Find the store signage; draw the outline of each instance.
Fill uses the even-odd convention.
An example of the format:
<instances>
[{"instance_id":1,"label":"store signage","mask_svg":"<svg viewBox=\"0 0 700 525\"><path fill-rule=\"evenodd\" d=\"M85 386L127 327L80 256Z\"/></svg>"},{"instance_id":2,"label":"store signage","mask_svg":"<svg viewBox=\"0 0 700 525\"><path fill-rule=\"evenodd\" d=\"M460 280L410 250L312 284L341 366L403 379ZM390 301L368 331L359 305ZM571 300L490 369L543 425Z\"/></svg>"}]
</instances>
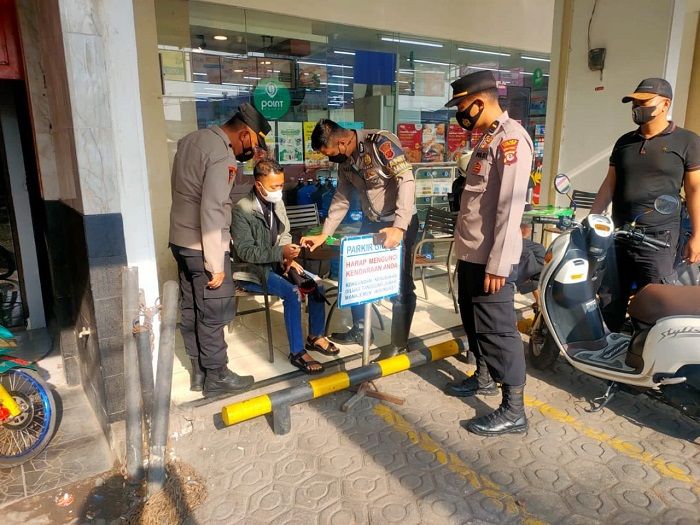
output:
<instances>
[{"instance_id":1,"label":"store signage","mask_svg":"<svg viewBox=\"0 0 700 525\"><path fill-rule=\"evenodd\" d=\"M542 87L542 86L544 82L544 76L542 71L540 68L536 68L533 72L532 77L533 87L538 88Z\"/></svg>"},{"instance_id":2,"label":"store signage","mask_svg":"<svg viewBox=\"0 0 700 525\"><path fill-rule=\"evenodd\" d=\"M253 95L255 106L262 115L269 120L277 120L284 116L289 110L291 103L291 99L289 91L286 86L277 80L270 78L266 78L259 81Z\"/></svg>"},{"instance_id":3,"label":"store signage","mask_svg":"<svg viewBox=\"0 0 700 525\"><path fill-rule=\"evenodd\" d=\"M364 304L395 296L399 294L403 243L392 249L386 249L380 244L374 244L374 235L347 236L341 240L340 276L339 283L339 307L344 307Z\"/></svg>"}]
</instances>

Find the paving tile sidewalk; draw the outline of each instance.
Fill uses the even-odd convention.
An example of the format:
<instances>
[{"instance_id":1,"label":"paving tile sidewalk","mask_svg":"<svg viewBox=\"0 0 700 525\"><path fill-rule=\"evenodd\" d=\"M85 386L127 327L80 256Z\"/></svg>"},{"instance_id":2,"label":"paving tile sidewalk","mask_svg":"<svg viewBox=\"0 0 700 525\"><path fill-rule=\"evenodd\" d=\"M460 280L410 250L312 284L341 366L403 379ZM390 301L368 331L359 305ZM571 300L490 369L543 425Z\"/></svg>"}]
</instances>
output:
<instances>
[{"instance_id":1,"label":"paving tile sidewalk","mask_svg":"<svg viewBox=\"0 0 700 525\"><path fill-rule=\"evenodd\" d=\"M197 407L185 413L173 412L173 423L179 435L171 443L173 456L192 465L207 480L208 498L183 524L300 524L502 524L657 524L700 524L700 426L679 416L674 410L643 395L619 394L602 413L586 413L587 400L601 394L604 382L580 375L560 358L552 371L529 373L526 403L530 421L529 434L484 439L462 430L460 422L497 406L498 398L457 399L444 396L441 390L448 381L462 379L473 367L456 357L379 380L379 388L407 399L402 407L365 398L347 414L338 409L350 393L342 392L292 407L292 432L276 437L265 417L222 429L217 412L224 401ZM35 511L19 505L5 508L4 523L56 523L43 509L54 506L52 491L34 499ZM76 496L74 517L87 504ZM70 523L91 523L95 521L75 518Z\"/></svg>"},{"instance_id":2,"label":"paving tile sidewalk","mask_svg":"<svg viewBox=\"0 0 700 525\"><path fill-rule=\"evenodd\" d=\"M585 413L586 400L601 394L605 383L579 374L561 359L552 371L529 376L526 402L531 424L528 434L485 439L467 433L458 423L497 406L498 398L457 399L444 396L441 391L448 381L461 378L473 367L454 357L425 367L382 379L379 387L406 400L405 406L396 406L365 399L346 415L338 409L350 394L342 392L292 408L292 431L286 436L274 435L265 417L227 428L215 430L216 408L198 407L191 433L175 442L175 454L194 467L208 479L209 499L193 514L197 524L339 524L558 523L579 524L588 523L700 523L700 426L678 416L674 410L646 397L621 393L603 413Z\"/></svg>"}]
</instances>

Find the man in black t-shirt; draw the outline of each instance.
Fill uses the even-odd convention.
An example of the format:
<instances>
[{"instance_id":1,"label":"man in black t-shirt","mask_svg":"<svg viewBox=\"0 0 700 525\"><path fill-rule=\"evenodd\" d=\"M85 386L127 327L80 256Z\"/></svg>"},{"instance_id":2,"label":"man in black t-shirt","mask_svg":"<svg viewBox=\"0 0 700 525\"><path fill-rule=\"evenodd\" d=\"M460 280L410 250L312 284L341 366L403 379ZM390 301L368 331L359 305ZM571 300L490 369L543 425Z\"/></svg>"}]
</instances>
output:
<instances>
[{"instance_id":1,"label":"man in black t-shirt","mask_svg":"<svg viewBox=\"0 0 700 525\"><path fill-rule=\"evenodd\" d=\"M600 290L601 305L605 322L610 330L618 332L623 324L632 287L635 283L638 289L650 283L671 282L675 279L674 262L680 227L680 210L670 215L665 215L652 211L656 197L664 194L677 196L684 187L693 230L693 234L686 246L684 256L690 262L698 262L700 257L700 137L691 131L678 127L667 119L672 97L672 88L665 79L650 78L642 81L634 92L622 99L623 103L632 102L633 121L640 127L620 137L613 148L608 173L592 206L591 213L602 213L612 201L614 222L617 227L636 220L636 225L645 229L646 235L668 243L670 248L658 250L641 245L635 246L621 242L616 244L613 257L608 258L608 269Z\"/></svg>"}]
</instances>

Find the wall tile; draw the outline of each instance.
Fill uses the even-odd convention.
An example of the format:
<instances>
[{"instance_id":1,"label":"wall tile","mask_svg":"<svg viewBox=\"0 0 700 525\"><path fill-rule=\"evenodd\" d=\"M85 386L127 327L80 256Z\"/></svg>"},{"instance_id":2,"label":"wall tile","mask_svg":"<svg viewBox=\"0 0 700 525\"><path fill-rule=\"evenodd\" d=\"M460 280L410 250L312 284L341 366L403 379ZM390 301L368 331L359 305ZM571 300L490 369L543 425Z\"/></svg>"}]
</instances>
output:
<instances>
[{"instance_id":1,"label":"wall tile","mask_svg":"<svg viewBox=\"0 0 700 525\"><path fill-rule=\"evenodd\" d=\"M101 32L98 10L99 3L92 0L59 0L60 7L61 23L64 31L75 33L81 33L93 35L99 35Z\"/></svg>"},{"instance_id":2,"label":"wall tile","mask_svg":"<svg viewBox=\"0 0 700 525\"><path fill-rule=\"evenodd\" d=\"M90 278L93 294L96 300L122 296L122 279L123 257L113 257L111 258L92 259L90 262ZM114 261L110 264L101 264L107 261Z\"/></svg>"},{"instance_id":3,"label":"wall tile","mask_svg":"<svg viewBox=\"0 0 700 525\"><path fill-rule=\"evenodd\" d=\"M114 298L94 300L95 318L96 326L100 340L114 337L118 337L122 335L122 319L123 315L122 310L122 300L120 296Z\"/></svg>"},{"instance_id":4,"label":"wall tile","mask_svg":"<svg viewBox=\"0 0 700 525\"><path fill-rule=\"evenodd\" d=\"M126 249L125 244L122 218L120 213L110 213L106 214L84 215L84 228L88 254L91 266L104 263L108 265L114 264L114 260L106 261L93 261L93 259L116 257L123 257L124 265L126 262Z\"/></svg>"}]
</instances>

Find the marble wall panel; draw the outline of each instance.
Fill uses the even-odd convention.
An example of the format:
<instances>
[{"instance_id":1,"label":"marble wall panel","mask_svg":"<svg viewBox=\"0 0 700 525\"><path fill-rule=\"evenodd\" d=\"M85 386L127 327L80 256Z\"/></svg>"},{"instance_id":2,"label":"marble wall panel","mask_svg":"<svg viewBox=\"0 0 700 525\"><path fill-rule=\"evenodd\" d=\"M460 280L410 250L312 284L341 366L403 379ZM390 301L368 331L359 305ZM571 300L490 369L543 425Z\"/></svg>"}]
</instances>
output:
<instances>
[{"instance_id":1,"label":"marble wall panel","mask_svg":"<svg viewBox=\"0 0 700 525\"><path fill-rule=\"evenodd\" d=\"M94 0L59 0L61 24L63 28L64 32L85 34L88 35L100 35L99 7L99 3Z\"/></svg>"}]
</instances>

